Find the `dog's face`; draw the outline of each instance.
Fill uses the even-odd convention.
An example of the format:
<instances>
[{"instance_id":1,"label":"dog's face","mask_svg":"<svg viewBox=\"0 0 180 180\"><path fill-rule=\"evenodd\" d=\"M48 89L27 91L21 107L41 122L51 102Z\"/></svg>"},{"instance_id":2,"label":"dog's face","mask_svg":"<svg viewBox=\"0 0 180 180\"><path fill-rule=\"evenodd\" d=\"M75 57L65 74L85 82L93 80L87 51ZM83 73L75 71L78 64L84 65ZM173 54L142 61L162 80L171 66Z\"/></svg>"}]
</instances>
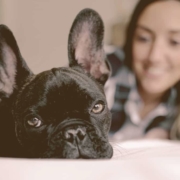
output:
<instances>
[{"instance_id":1,"label":"dog's face","mask_svg":"<svg viewBox=\"0 0 180 180\"><path fill-rule=\"evenodd\" d=\"M107 105L103 89L103 85L107 79L109 72L108 66L105 61L105 55L103 49L103 23L98 14L94 11L89 9L85 9L78 14L72 26L70 31L68 44L69 62L70 67L55 68L51 70L35 75L31 72L22 58L15 40L12 34L8 28L4 26L0 26L0 75L0 85L1 89L0 93L4 96L9 97L13 99L13 106L12 110L15 127L16 136L23 149L30 153L31 157L54 158L110 158L112 155L112 148L108 141L108 132L110 127L111 117ZM3 103L3 97L0 102Z\"/></svg>"}]
</instances>

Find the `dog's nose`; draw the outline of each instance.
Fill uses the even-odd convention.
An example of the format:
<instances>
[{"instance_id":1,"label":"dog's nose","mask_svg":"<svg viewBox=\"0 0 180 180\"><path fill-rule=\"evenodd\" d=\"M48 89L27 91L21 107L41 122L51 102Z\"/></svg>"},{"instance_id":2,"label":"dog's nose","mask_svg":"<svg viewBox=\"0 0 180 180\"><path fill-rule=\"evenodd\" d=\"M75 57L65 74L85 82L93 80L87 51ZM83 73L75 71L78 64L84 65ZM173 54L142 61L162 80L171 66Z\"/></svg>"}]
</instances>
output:
<instances>
[{"instance_id":1,"label":"dog's nose","mask_svg":"<svg viewBox=\"0 0 180 180\"><path fill-rule=\"evenodd\" d=\"M65 131L64 135L64 139L70 142L73 142L76 138L81 141L83 140L86 135L86 130L81 128L76 128L78 129L69 129Z\"/></svg>"}]
</instances>

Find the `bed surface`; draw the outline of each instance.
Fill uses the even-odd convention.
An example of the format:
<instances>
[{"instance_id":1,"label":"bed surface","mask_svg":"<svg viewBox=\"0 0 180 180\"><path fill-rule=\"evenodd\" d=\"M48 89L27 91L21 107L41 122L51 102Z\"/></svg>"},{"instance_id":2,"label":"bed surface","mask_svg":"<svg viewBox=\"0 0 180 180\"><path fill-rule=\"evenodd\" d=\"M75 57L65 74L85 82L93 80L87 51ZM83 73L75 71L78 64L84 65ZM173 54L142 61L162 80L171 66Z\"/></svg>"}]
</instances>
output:
<instances>
[{"instance_id":1,"label":"bed surface","mask_svg":"<svg viewBox=\"0 0 180 180\"><path fill-rule=\"evenodd\" d=\"M170 141L148 140L138 140L134 141L129 141L121 143L112 143L114 150L114 157L110 160L44 160L37 160L2 158L0 158L0 180L10 180L14 179L21 180L50 180L62 179L95 180L93 179L102 180L116 179L141 180L180 180L180 142Z\"/></svg>"}]
</instances>

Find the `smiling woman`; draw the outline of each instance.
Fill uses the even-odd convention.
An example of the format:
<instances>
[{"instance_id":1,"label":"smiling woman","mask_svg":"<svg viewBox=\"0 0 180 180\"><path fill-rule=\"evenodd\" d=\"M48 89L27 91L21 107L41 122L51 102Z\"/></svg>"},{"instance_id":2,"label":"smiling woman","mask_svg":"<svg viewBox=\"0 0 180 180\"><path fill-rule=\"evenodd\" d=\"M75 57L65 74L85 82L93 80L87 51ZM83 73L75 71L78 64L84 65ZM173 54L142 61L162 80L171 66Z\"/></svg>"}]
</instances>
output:
<instances>
[{"instance_id":1,"label":"smiling woman","mask_svg":"<svg viewBox=\"0 0 180 180\"><path fill-rule=\"evenodd\" d=\"M124 65L120 67L116 75L112 77L106 85L107 91L107 95L109 94L108 89L114 93L114 102L111 110L113 115L110 137L114 140L121 140L139 138L169 138L169 132L177 113L176 111L177 101L177 88L180 78L180 1L174 0L140 0L133 14L127 30L127 37L124 48L125 56Z\"/></svg>"},{"instance_id":2,"label":"smiling woman","mask_svg":"<svg viewBox=\"0 0 180 180\"><path fill-rule=\"evenodd\" d=\"M146 99L146 97L150 97L154 94L159 97L168 89L172 87L175 83L179 81L180 77L180 22L180 3L176 1L169 1L165 2L157 2L149 6L142 14L138 20L133 41L133 68L139 82L139 88L144 97L143 99Z\"/></svg>"}]
</instances>

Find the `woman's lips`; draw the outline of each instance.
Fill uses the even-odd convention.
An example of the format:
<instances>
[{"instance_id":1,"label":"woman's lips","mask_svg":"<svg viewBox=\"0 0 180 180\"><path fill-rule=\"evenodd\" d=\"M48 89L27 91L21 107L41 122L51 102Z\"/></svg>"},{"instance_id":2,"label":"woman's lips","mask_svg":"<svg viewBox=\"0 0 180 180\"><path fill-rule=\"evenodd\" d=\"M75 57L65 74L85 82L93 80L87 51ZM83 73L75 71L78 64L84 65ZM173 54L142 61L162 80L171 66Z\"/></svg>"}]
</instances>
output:
<instances>
[{"instance_id":1,"label":"woman's lips","mask_svg":"<svg viewBox=\"0 0 180 180\"><path fill-rule=\"evenodd\" d=\"M157 67L148 67L150 68L146 68L144 71L145 76L152 77L158 77L156 78L164 76L167 72L167 68Z\"/></svg>"}]
</instances>

